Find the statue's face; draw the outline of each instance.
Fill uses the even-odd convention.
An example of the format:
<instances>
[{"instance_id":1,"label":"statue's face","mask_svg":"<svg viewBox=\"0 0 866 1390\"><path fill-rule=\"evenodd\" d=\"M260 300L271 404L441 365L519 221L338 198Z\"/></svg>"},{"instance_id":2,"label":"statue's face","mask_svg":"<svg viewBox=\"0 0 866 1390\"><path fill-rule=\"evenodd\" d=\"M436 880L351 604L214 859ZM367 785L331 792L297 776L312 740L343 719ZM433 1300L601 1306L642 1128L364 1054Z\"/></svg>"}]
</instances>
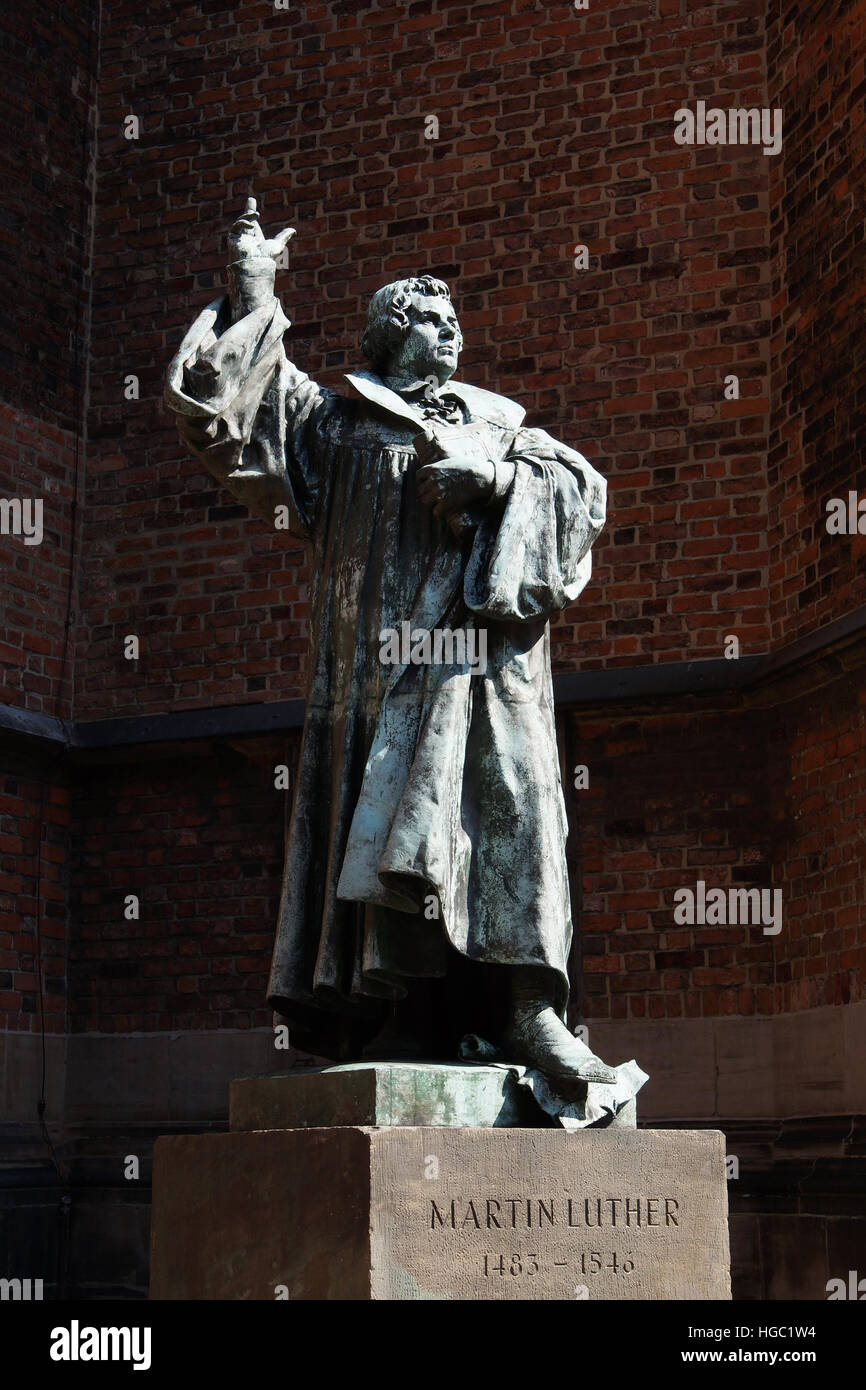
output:
<instances>
[{"instance_id":1,"label":"statue's face","mask_svg":"<svg viewBox=\"0 0 866 1390\"><path fill-rule=\"evenodd\" d=\"M408 314L411 326L388 367L388 375L421 379L434 376L443 384L455 373L462 341L462 336L453 306L449 301L439 297L412 294Z\"/></svg>"}]
</instances>

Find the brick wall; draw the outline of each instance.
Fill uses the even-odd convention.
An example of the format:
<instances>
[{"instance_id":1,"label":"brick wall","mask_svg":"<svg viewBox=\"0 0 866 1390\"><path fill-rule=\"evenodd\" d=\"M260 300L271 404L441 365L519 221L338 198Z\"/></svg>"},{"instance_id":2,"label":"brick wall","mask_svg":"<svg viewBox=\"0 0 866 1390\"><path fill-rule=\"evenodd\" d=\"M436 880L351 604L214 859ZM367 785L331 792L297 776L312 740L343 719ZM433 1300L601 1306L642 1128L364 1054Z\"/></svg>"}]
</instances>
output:
<instances>
[{"instance_id":1,"label":"brick wall","mask_svg":"<svg viewBox=\"0 0 866 1390\"><path fill-rule=\"evenodd\" d=\"M67 608L74 596L73 499L84 417L93 125L97 55L97 5L71 6L51 0L38 7L4 6L0 18L4 56L0 101L0 178L3 188L0 246L3 264L3 296L0 308L0 500L42 504L42 541L36 544L0 525L0 702L48 715L69 713L72 688L71 660L64 663ZM0 1030L37 1031L40 1017L37 969L37 853L41 842L41 945L45 1028L50 1034L65 1032L65 994L68 802L68 776L55 755L32 750L11 741L0 746Z\"/></svg>"},{"instance_id":2,"label":"brick wall","mask_svg":"<svg viewBox=\"0 0 866 1390\"><path fill-rule=\"evenodd\" d=\"M863 575L863 536L828 535L826 501L864 488L863 380L866 369L866 337L862 330L866 265L863 224L866 159L864 124L866 5L830 2L804 12L789 3L773 14L767 33L767 67L773 104L784 108L785 137L781 155L771 164L769 233L772 255L771 392L773 403L767 470L769 493L770 598L773 645L808 636L825 623L845 617L866 599ZM785 893L786 925L776 944L776 1011L798 1010L862 999L866 936L861 831L864 767L863 665L839 659L821 685L783 708L771 727L770 800L773 829L773 880Z\"/></svg>"},{"instance_id":3,"label":"brick wall","mask_svg":"<svg viewBox=\"0 0 866 1390\"><path fill-rule=\"evenodd\" d=\"M807 664L804 692L788 687L725 706L708 701L700 713L646 707L592 710L563 715L575 909L580 921L572 974L582 981L572 1002L573 1019L685 1018L785 1014L861 1000L866 992L866 887L862 825L866 779L866 702L862 681L866 652L862 643L828 662L822 677ZM673 918L678 888L694 888L700 878L709 887L781 890L781 931L765 935L761 925L678 925ZM589 767L589 787L574 791L572 771L578 762Z\"/></svg>"},{"instance_id":4,"label":"brick wall","mask_svg":"<svg viewBox=\"0 0 866 1390\"><path fill-rule=\"evenodd\" d=\"M866 246L863 211L866 198L866 57L866 5L832 0L804 10L793 4L782 5L767 30L767 62L772 81L773 103L785 107L785 138L782 155L772 163L770 239L773 261L771 354L773 411L768 462L772 619L774 642L804 635L866 601L863 535L828 535L826 501L855 491L866 498L864 392L866 365Z\"/></svg>"},{"instance_id":5,"label":"brick wall","mask_svg":"<svg viewBox=\"0 0 866 1390\"><path fill-rule=\"evenodd\" d=\"M96 174L90 400L75 639L75 715L85 719L278 699L303 693L307 577L303 549L251 518L186 456L160 403L165 366L194 313L223 287L224 232L254 185L269 228L290 220L299 230L279 286L294 326L287 343L300 364L333 386L356 360L366 297L384 280L423 267L450 279L466 334L465 377L520 397L531 418L582 449L610 478L611 515L584 599L554 624L554 666L560 671L721 656L721 637L735 631L746 655L768 646L768 563L773 562L775 632L785 638L843 611L856 596L856 546L826 546L819 604L802 511L851 466L850 374L863 368L844 307L858 252L856 134L861 66L846 12L822 6L804 66L788 9L764 33L762 5L745 2L698 10L670 0L578 12L515 0L504 6L305 5L300 18L261 2L183 11L160 0L144 15L130 3L102 10L96 171L86 163L88 26L55 29L70 51L55 68L76 94L57 194L69 244L16 242L18 287L34 286L37 259L49 259L50 323L80 321L86 277L58 286L59 264L84 246L88 178ZM629 1018L768 1011L839 997L851 940L818 952L805 926L796 945L672 932L669 894L693 881L784 884L795 915L846 931L856 833L848 823L836 899L818 897L805 849L830 826L830 787L856 767L859 705L834 694L814 750L806 713L775 718L732 701L676 711L642 706L563 716L564 737L593 780L571 803L587 1014ZM74 1018L77 1029L249 1026L259 1018L282 855L269 771L215 746L177 764L133 755L75 770ZM77 357L23 335L5 409L13 444L1 458L24 477L46 469L59 502L71 503ZM6 569L12 653L3 697L50 710L63 623L58 594L72 511L58 504L56 535ZM767 51L770 103L786 104L786 144L776 161L739 147L680 148L673 141L673 111L697 101L764 105ZM819 756L831 768L810 828L791 811ZM836 88L844 122L824 110L829 43L845 48ZM141 893L142 922L124 920L123 890ZM775 404L767 499L765 467L770 386ZM724 402L721 382L734 371L741 399ZM139 635L141 659L124 660L123 638ZM587 244L591 268L574 269L573 247ZM139 139L123 138L128 115L140 120ZM438 138L425 140L426 117L439 118Z\"/></svg>"},{"instance_id":6,"label":"brick wall","mask_svg":"<svg viewBox=\"0 0 866 1390\"><path fill-rule=\"evenodd\" d=\"M95 6L73 8L52 0L33 11L5 6L0 22L6 56L0 93L0 179L4 188L0 240L3 263L3 299L0 314L0 499L42 501L44 537L40 545L26 545L21 535L0 534L0 701L46 713L67 712L72 687L68 669L63 692L59 687L67 603L71 579L72 503L84 409L92 161L90 140L94 115L97 38Z\"/></svg>"},{"instance_id":7,"label":"brick wall","mask_svg":"<svg viewBox=\"0 0 866 1390\"><path fill-rule=\"evenodd\" d=\"M71 649L64 655L67 607L75 577L71 568L72 504L77 453L74 433L0 403L0 498L41 504L42 543L32 544L24 534L0 534L0 606L3 615L0 630L0 702L47 714L68 714L72 688ZM31 511L28 528L34 541L35 513Z\"/></svg>"},{"instance_id":8,"label":"brick wall","mask_svg":"<svg viewBox=\"0 0 866 1390\"><path fill-rule=\"evenodd\" d=\"M37 882L41 895L40 931L43 982L42 1001L45 1029L49 1034L66 1032L66 940L68 892L67 871L70 820L68 780L53 757L37 762L32 754L3 749L0 758L0 1028L33 1033L40 1030L40 1006L37 970ZM40 830L42 838L40 865L38 847Z\"/></svg>"},{"instance_id":9,"label":"brick wall","mask_svg":"<svg viewBox=\"0 0 866 1390\"><path fill-rule=\"evenodd\" d=\"M59 0L48 0L37 7L4 6L0 22L5 57L0 95L0 170L4 191L4 211L0 231L3 260L3 301L0 307L0 395L4 401L42 420L71 429L79 420L85 340L92 176L91 142L98 41L96 29L99 8L94 3L70 6Z\"/></svg>"},{"instance_id":10,"label":"brick wall","mask_svg":"<svg viewBox=\"0 0 866 1390\"><path fill-rule=\"evenodd\" d=\"M592 1019L688 1018L773 1012L773 948L758 926L679 925L674 921L675 892L704 880L708 887L767 887L771 878L766 806L766 724L725 703L696 714L674 709L589 710L564 716L569 777L565 778L571 827L571 861L579 887L572 900L579 917L583 1016ZM589 786L575 791L573 772L579 762L589 769ZM581 1010L575 998L575 1022Z\"/></svg>"},{"instance_id":11,"label":"brick wall","mask_svg":"<svg viewBox=\"0 0 866 1390\"><path fill-rule=\"evenodd\" d=\"M280 762L294 768L299 740L296 735L166 751L151 750L146 761L111 760L90 767L77 779L72 809L76 832L72 871L72 937L70 971L70 1020L73 1031L120 1033L182 1029L263 1027L272 1017L264 1002L281 881L287 791L274 789L274 766ZM138 918L126 917L125 900L132 893L139 898Z\"/></svg>"},{"instance_id":12,"label":"brick wall","mask_svg":"<svg viewBox=\"0 0 866 1390\"><path fill-rule=\"evenodd\" d=\"M268 227L290 221L299 231L277 284L294 325L286 344L298 363L331 386L356 362L366 300L386 280L423 268L449 279L466 332L465 378L519 397L533 420L584 451L611 479L611 517L586 599L555 626L558 668L720 656L722 635L733 629L749 652L766 646L765 451L769 301L766 160L746 148L682 149L673 142L673 112L702 96L763 103L763 6L747 2L696 11L685 5L595 5L586 13L541 4L406 6L348 3L276 12L262 1L186 12L160 0L144 14L131 4L109 8L103 18L93 342L94 369L77 699L81 717L301 694L304 627L303 570L296 552L216 489L182 450L159 404L165 366L196 311L223 287L224 233L254 184ZM131 630L143 637L144 656L134 671L122 656L122 637ZM721 383L729 371L740 375L742 399L725 403ZM139 376L140 400L124 401L124 378ZM122 137L128 113L141 120L139 140ZM590 269L573 268L576 244L589 247ZM425 117L439 119L438 139L425 140Z\"/></svg>"},{"instance_id":13,"label":"brick wall","mask_svg":"<svg viewBox=\"0 0 866 1390\"><path fill-rule=\"evenodd\" d=\"M843 670L832 682L791 702L775 716L770 732L770 797L774 886L782 888L785 914L783 930L775 942L775 1011L780 1013L858 1001L866 995L866 951L864 839L864 812L866 808L866 698L861 651L859 666Z\"/></svg>"}]
</instances>

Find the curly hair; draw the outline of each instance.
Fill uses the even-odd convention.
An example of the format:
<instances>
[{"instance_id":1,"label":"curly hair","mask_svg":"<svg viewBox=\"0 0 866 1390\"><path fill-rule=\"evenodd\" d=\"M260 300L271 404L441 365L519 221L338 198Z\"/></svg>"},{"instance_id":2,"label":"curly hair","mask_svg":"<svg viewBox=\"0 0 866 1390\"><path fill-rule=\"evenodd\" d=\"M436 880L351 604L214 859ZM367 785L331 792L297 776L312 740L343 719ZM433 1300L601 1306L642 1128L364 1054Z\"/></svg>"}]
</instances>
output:
<instances>
[{"instance_id":1,"label":"curly hair","mask_svg":"<svg viewBox=\"0 0 866 1390\"><path fill-rule=\"evenodd\" d=\"M450 293L446 283L428 275L392 282L375 292L369 303L366 329L361 342L362 353L377 371L383 369L400 346L411 325L408 311L410 307L412 293L441 298L451 303ZM459 346L462 346L462 337L458 330Z\"/></svg>"}]
</instances>

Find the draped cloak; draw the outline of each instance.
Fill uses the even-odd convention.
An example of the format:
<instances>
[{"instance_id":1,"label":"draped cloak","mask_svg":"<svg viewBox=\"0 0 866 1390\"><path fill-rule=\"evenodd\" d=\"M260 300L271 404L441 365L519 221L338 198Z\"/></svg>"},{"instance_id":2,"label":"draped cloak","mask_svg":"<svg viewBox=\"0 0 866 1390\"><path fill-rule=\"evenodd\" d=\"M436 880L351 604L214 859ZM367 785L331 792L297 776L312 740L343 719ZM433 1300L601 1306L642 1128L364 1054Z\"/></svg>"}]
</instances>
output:
<instances>
[{"instance_id":1,"label":"draped cloak","mask_svg":"<svg viewBox=\"0 0 866 1390\"><path fill-rule=\"evenodd\" d=\"M606 482L581 455L540 430L523 427L523 408L504 397L452 380L446 388L464 412L447 445L455 454L480 449L508 482L476 511L476 524L459 539L417 498L415 438L426 428L420 411L369 371L348 374L349 396L321 388L287 360L281 340L289 324L277 300L232 324L226 298L200 313L170 366L165 398L189 447L223 485L272 526L278 506L287 509L290 533L309 542L311 567L309 672L305 719L268 997L308 1049L335 1058L348 1058L382 1021L383 1002L404 996L407 978L443 977L452 952L488 964L545 966L552 972L558 1009L565 1010L572 925L565 855L566 822L556 743L549 647L549 617L576 599L591 574L591 546L604 524ZM413 631L486 629L486 670L458 658L443 664L382 664L382 630L401 630L407 619Z\"/></svg>"}]
</instances>

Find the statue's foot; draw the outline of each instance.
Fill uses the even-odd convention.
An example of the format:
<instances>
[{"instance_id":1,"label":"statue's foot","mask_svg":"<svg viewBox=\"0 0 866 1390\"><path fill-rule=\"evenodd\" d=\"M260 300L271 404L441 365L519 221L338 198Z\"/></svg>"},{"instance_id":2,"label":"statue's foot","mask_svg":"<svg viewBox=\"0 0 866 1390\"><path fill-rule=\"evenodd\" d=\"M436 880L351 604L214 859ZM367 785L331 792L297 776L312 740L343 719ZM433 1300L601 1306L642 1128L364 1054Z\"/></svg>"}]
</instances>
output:
<instances>
[{"instance_id":1,"label":"statue's foot","mask_svg":"<svg viewBox=\"0 0 866 1390\"><path fill-rule=\"evenodd\" d=\"M616 1084L616 1073L591 1052L584 1044L574 1037L549 1004L538 1004L515 1009L505 1042L505 1050L509 1061L518 1062L539 1070L548 1077L606 1084Z\"/></svg>"}]
</instances>

